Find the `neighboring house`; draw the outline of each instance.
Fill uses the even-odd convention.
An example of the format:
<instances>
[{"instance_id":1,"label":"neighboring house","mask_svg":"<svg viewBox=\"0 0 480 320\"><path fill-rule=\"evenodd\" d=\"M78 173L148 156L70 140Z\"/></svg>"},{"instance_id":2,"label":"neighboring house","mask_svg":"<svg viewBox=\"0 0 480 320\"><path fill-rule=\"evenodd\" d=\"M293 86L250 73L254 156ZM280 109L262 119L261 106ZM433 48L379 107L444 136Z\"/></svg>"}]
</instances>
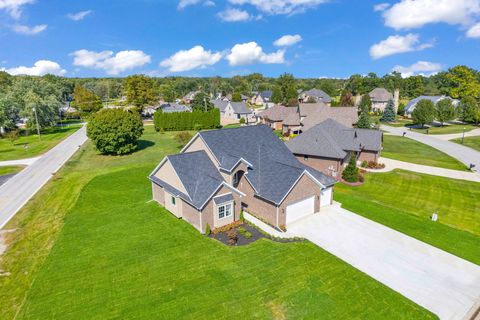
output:
<instances>
[{"instance_id":1,"label":"neighboring house","mask_svg":"<svg viewBox=\"0 0 480 320\"><path fill-rule=\"evenodd\" d=\"M192 103L194 98L196 94L200 92L201 91L192 91L190 92L186 95L184 96L182 100L187 104L191 104Z\"/></svg>"},{"instance_id":2,"label":"neighboring house","mask_svg":"<svg viewBox=\"0 0 480 320\"><path fill-rule=\"evenodd\" d=\"M323 103L329 106L331 105L331 98L328 94L323 91L319 89L314 88L300 93L298 98L300 103L307 103L312 101L316 103Z\"/></svg>"},{"instance_id":3,"label":"neighboring house","mask_svg":"<svg viewBox=\"0 0 480 320\"><path fill-rule=\"evenodd\" d=\"M232 101L232 94L227 94L226 96L221 98L223 100L228 101ZM245 95L241 94L241 101L245 103L247 103L249 99L249 97Z\"/></svg>"},{"instance_id":4,"label":"neighboring house","mask_svg":"<svg viewBox=\"0 0 480 320\"><path fill-rule=\"evenodd\" d=\"M322 211L322 207L329 206L332 202L334 179L299 162L295 157L267 126L260 125L229 129L198 132L179 154L165 157L149 177L152 182L153 199L162 205L174 215L187 221L201 232L205 232L207 224L213 229L222 227L240 219L240 211L244 210L279 229L285 229L294 221L306 216Z\"/></svg>"},{"instance_id":5,"label":"neighboring house","mask_svg":"<svg viewBox=\"0 0 480 320\"><path fill-rule=\"evenodd\" d=\"M376 88L369 93L369 94L372 104L372 111L375 112L383 112L387 106L390 100L394 101L394 98L392 94L384 88Z\"/></svg>"},{"instance_id":6,"label":"neighboring house","mask_svg":"<svg viewBox=\"0 0 480 320\"><path fill-rule=\"evenodd\" d=\"M247 106L244 102L233 102L221 100L212 100L214 107L220 110L221 117L228 119L235 120L239 121L243 117L247 123L251 122L251 116L252 112Z\"/></svg>"},{"instance_id":7,"label":"neighboring house","mask_svg":"<svg viewBox=\"0 0 480 320\"><path fill-rule=\"evenodd\" d=\"M269 90L265 91L263 91L256 94L251 98L251 104L256 105L262 105L266 107L267 109L270 105L271 101L271 99L273 92Z\"/></svg>"},{"instance_id":8,"label":"neighboring house","mask_svg":"<svg viewBox=\"0 0 480 320\"><path fill-rule=\"evenodd\" d=\"M383 136L382 131L378 130L351 128L345 126L332 119L328 119L310 129L286 143L291 152L296 156L299 161L319 171L336 178L340 177L344 169L352 156L356 157L358 161L370 161L377 162L382 148Z\"/></svg>"},{"instance_id":9,"label":"neighboring house","mask_svg":"<svg viewBox=\"0 0 480 320\"><path fill-rule=\"evenodd\" d=\"M406 105L405 110L405 116L410 117L415 109L415 108L419 101L424 100L428 100L432 101L435 105L440 101L445 99L449 99L452 100L452 105L457 106L460 102L459 100L453 99L447 96L421 96L412 100Z\"/></svg>"},{"instance_id":10,"label":"neighboring house","mask_svg":"<svg viewBox=\"0 0 480 320\"><path fill-rule=\"evenodd\" d=\"M269 126L275 130L283 130L283 122L289 115L294 114L298 114L298 107L288 107L281 105L274 105L274 106L263 111L256 116L260 119L260 122Z\"/></svg>"},{"instance_id":11,"label":"neighboring house","mask_svg":"<svg viewBox=\"0 0 480 320\"><path fill-rule=\"evenodd\" d=\"M192 108L189 106L177 103L167 103L163 104L159 107L162 111L166 113L179 112L192 112Z\"/></svg>"}]
</instances>

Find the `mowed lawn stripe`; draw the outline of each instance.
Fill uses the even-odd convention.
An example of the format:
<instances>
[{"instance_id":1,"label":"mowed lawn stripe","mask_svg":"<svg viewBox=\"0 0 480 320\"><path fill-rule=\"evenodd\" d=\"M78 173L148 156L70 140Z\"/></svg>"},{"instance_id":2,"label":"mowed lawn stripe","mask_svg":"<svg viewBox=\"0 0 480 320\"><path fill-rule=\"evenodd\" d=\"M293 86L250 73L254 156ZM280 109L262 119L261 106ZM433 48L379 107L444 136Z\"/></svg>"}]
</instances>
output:
<instances>
[{"instance_id":1,"label":"mowed lawn stripe","mask_svg":"<svg viewBox=\"0 0 480 320\"><path fill-rule=\"evenodd\" d=\"M412 319L435 318L432 314L400 295L309 242L282 244L263 239L245 247L228 247L204 236L182 220L177 219L153 202L146 203L150 198L150 184L146 177L151 167L116 172L94 178L84 189L75 206L66 216L65 224L53 249L39 273L19 315L18 319L55 318L59 319L152 318L156 317L201 319L210 318L362 318L397 318Z\"/></svg>"}]
</instances>

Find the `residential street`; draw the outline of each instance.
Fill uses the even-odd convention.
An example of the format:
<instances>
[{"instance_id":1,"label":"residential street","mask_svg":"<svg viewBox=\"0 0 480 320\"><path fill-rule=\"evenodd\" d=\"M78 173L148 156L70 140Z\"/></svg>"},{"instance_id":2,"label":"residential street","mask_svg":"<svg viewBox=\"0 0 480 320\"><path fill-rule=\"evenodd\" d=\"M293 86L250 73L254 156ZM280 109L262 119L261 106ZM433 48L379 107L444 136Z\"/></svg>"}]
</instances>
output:
<instances>
[{"instance_id":1,"label":"residential street","mask_svg":"<svg viewBox=\"0 0 480 320\"><path fill-rule=\"evenodd\" d=\"M331 206L323 209L322 213L311 216L295 223L289 227L288 234L306 238L341 259L434 313L442 319L463 319L472 308L480 295L480 267L474 264L382 225L341 208L337 202Z\"/></svg>"},{"instance_id":2,"label":"residential street","mask_svg":"<svg viewBox=\"0 0 480 320\"><path fill-rule=\"evenodd\" d=\"M86 134L86 127L84 126L31 164L31 165L16 175L0 187L0 228L3 228L6 224L39 189L51 178L53 173L57 172L62 166L77 150L87 139Z\"/></svg>"},{"instance_id":3,"label":"residential street","mask_svg":"<svg viewBox=\"0 0 480 320\"><path fill-rule=\"evenodd\" d=\"M457 159L462 162L468 166L471 164L475 164L476 171L480 171L480 152L453 142L443 140L432 135L427 135L411 131L406 128L400 127L400 128L383 125L381 125L381 129L395 135L402 136L405 131L406 133L406 137L428 145L441 151Z\"/></svg>"}]
</instances>

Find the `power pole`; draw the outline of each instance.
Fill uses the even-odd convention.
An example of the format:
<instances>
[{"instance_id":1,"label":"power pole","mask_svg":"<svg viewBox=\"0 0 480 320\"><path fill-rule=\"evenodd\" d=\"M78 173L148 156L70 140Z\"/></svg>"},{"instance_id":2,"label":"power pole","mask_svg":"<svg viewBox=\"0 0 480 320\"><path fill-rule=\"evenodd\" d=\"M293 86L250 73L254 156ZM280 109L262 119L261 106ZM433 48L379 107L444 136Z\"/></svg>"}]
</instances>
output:
<instances>
[{"instance_id":1,"label":"power pole","mask_svg":"<svg viewBox=\"0 0 480 320\"><path fill-rule=\"evenodd\" d=\"M39 125L37 111L35 106L33 109L33 110L35 114L36 123L37 133L39 137L40 140L40 129Z\"/></svg>"}]
</instances>

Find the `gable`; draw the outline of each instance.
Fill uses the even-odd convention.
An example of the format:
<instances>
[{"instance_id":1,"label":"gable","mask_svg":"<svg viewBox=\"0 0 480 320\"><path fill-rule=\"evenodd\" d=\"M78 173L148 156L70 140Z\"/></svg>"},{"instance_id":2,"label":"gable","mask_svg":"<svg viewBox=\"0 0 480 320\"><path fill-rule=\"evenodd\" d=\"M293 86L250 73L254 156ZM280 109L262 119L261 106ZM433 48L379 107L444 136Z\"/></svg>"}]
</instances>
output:
<instances>
[{"instance_id":1,"label":"gable","mask_svg":"<svg viewBox=\"0 0 480 320\"><path fill-rule=\"evenodd\" d=\"M181 152L183 153L199 151L205 151L212 162L218 167L219 164L217 160L213 154L207 146L202 138L197 134L186 146Z\"/></svg>"},{"instance_id":2,"label":"gable","mask_svg":"<svg viewBox=\"0 0 480 320\"><path fill-rule=\"evenodd\" d=\"M166 159L166 160L163 164L154 175L156 177L166 182L170 185L182 192L187 193L185 186L183 184L174 169L170 161L171 160Z\"/></svg>"}]
</instances>

